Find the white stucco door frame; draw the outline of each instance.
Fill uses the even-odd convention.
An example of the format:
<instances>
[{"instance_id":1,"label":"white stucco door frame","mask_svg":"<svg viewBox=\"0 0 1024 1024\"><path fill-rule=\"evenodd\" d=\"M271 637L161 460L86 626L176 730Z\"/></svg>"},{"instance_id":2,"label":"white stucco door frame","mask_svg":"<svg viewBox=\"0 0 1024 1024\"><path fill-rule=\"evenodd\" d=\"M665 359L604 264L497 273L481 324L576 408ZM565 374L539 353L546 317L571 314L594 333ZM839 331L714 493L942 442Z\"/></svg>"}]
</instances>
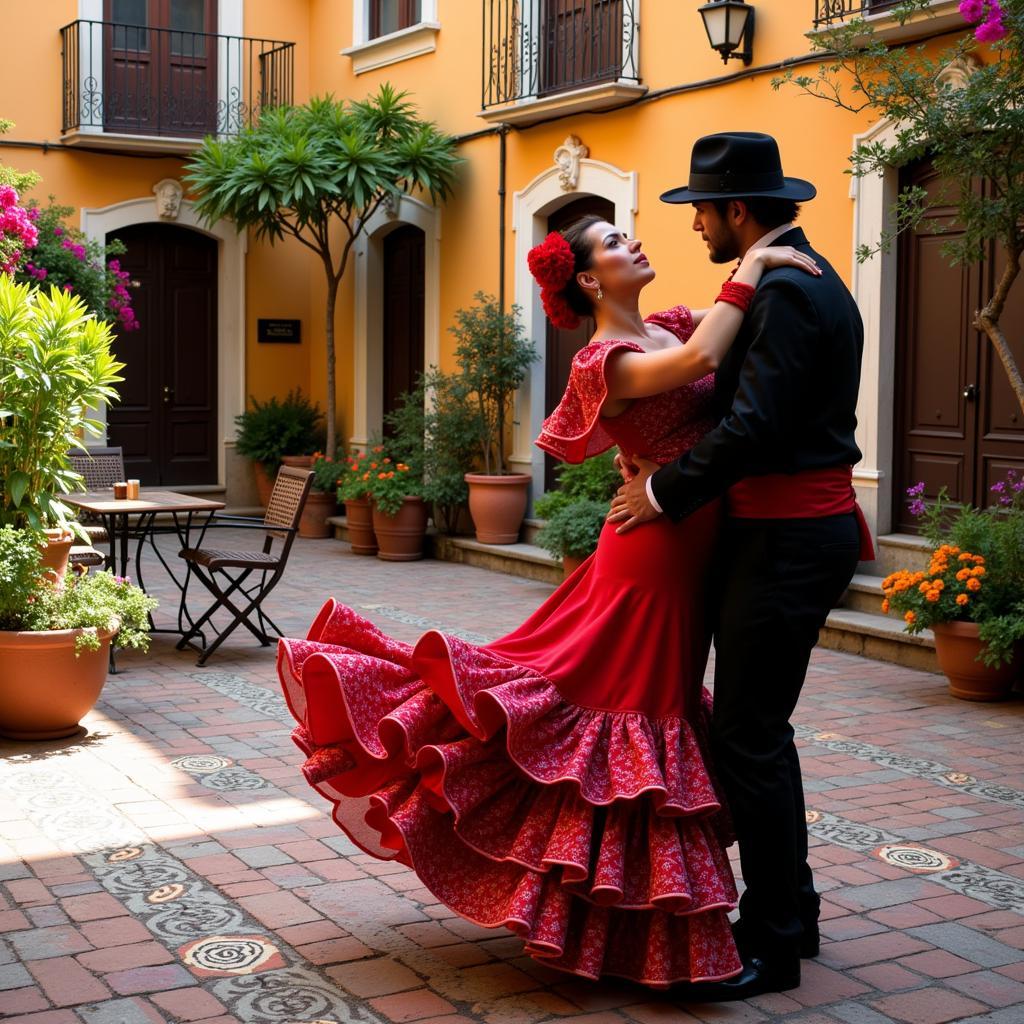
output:
<instances>
[{"instance_id":1,"label":"white stucco door frame","mask_svg":"<svg viewBox=\"0 0 1024 1024\"><path fill-rule=\"evenodd\" d=\"M863 263L856 260L859 246L877 244L884 231L891 228L893 207L899 191L899 168L889 166L883 173L851 179L851 193L854 203L852 292L863 317L865 337L860 394L857 409L857 442L863 454L862 462L854 469L854 481L859 501L874 535L883 535L891 532L893 519L895 367L896 361L898 255L894 245L886 252L879 252ZM896 127L889 121L882 121L865 132L854 136L854 148L877 142L889 145L896 141Z\"/></svg>"},{"instance_id":2,"label":"white stucco door frame","mask_svg":"<svg viewBox=\"0 0 1024 1024\"><path fill-rule=\"evenodd\" d=\"M573 191L565 192L560 181L561 167L552 166L532 180L527 186L513 195L513 230L515 234L515 266L514 287L515 303L520 306L526 337L534 341L541 358L533 364L531 372L516 396L513 454L510 459L513 471L532 474L533 480L533 495L542 494L544 485L544 453L534 447L533 440L539 434L546 404L545 379L546 320L540 298L540 290L528 269L527 254L532 247L542 242L548 232L548 217L567 203L588 196L600 197L614 204L616 226L633 236L638 203L638 174L633 171L625 171L604 162L583 157L576 187Z\"/></svg>"},{"instance_id":3,"label":"white stucco door frame","mask_svg":"<svg viewBox=\"0 0 1024 1024\"><path fill-rule=\"evenodd\" d=\"M154 196L150 195L100 208L82 208L81 213L81 229L89 239L104 245L109 233L130 226L151 223L172 224L197 231L218 241L217 288L217 389L218 487L226 487L226 449L235 445L235 417L245 409L245 259L247 240L245 233L238 233L232 223L222 220L210 229L201 222L190 202L182 198L177 219L163 219L158 216ZM105 424L105 410L96 417Z\"/></svg>"},{"instance_id":4,"label":"white stucco door frame","mask_svg":"<svg viewBox=\"0 0 1024 1024\"><path fill-rule=\"evenodd\" d=\"M349 441L353 447L365 449L369 439L383 428L383 303L384 239L398 227L413 225L424 232L424 368L440 364L440 272L441 210L411 196L402 196L391 209L379 208L355 243L353 250L355 256L353 350L353 433Z\"/></svg>"}]
</instances>

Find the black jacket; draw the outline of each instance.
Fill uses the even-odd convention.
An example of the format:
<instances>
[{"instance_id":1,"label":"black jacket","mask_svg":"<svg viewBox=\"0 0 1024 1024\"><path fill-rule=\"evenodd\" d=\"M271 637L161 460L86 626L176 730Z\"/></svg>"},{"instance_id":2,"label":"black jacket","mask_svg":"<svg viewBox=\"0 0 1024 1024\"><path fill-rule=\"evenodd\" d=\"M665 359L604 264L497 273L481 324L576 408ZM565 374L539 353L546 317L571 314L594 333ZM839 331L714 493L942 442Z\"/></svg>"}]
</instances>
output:
<instances>
[{"instance_id":1,"label":"black jacket","mask_svg":"<svg viewBox=\"0 0 1024 1024\"><path fill-rule=\"evenodd\" d=\"M862 458L854 437L864 329L853 297L828 262L811 248L801 228L792 229L772 243L779 246L789 245L813 255L823 273L819 278L792 267L770 269L762 277L743 326L716 374L715 399L721 422L690 451L657 471L651 480L654 494L666 515L677 521L720 495L741 478L855 464Z\"/></svg>"}]
</instances>

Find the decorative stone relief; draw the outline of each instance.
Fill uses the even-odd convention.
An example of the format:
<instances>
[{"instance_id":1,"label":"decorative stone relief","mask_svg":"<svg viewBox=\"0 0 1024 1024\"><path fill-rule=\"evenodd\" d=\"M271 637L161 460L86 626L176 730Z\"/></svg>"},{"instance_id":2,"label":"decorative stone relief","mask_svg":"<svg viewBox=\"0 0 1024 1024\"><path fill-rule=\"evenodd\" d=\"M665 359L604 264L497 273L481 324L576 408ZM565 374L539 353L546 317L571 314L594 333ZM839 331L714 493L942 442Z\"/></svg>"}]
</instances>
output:
<instances>
[{"instance_id":1,"label":"decorative stone relief","mask_svg":"<svg viewBox=\"0 0 1024 1024\"><path fill-rule=\"evenodd\" d=\"M559 178L560 186L563 191L570 192L575 191L579 181L580 161L584 158L589 156L589 150L576 135L570 134L565 140L554 152L554 162L560 171Z\"/></svg>"},{"instance_id":2,"label":"decorative stone relief","mask_svg":"<svg viewBox=\"0 0 1024 1024\"><path fill-rule=\"evenodd\" d=\"M155 184L152 190L156 197L156 210L159 218L169 220L176 220L179 214L183 192L182 186L178 180L171 178L165 178Z\"/></svg>"},{"instance_id":3,"label":"decorative stone relief","mask_svg":"<svg viewBox=\"0 0 1024 1024\"><path fill-rule=\"evenodd\" d=\"M953 60L942 69L936 77L936 86L948 86L954 89L961 89L965 87L969 78L979 69L980 64L977 58L970 54Z\"/></svg>"}]
</instances>

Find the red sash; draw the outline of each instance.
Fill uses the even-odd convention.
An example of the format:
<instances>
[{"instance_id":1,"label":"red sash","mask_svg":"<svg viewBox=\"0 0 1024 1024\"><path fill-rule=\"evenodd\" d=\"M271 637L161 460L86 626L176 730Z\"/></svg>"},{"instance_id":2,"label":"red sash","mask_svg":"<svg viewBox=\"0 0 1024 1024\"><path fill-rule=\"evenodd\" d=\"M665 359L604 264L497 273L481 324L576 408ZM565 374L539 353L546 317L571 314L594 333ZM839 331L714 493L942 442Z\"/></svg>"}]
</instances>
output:
<instances>
[{"instance_id":1,"label":"red sash","mask_svg":"<svg viewBox=\"0 0 1024 1024\"><path fill-rule=\"evenodd\" d=\"M860 537L860 560L865 561L873 560L875 556L871 535L852 486L852 466L838 466L819 470L808 470L794 474L778 474L745 478L730 488L727 497L727 514L735 518L777 519L816 518L853 512L857 520Z\"/></svg>"}]
</instances>

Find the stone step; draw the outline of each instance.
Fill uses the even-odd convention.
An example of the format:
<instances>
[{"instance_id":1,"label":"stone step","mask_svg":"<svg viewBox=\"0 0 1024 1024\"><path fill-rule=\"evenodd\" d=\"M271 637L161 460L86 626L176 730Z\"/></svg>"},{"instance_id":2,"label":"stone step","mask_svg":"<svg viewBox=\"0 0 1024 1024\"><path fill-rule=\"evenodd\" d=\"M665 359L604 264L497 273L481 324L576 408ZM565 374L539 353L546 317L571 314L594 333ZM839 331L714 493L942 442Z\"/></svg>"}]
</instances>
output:
<instances>
[{"instance_id":1,"label":"stone step","mask_svg":"<svg viewBox=\"0 0 1024 1024\"><path fill-rule=\"evenodd\" d=\"M882 615L881 608L881 603L883 599L881 584L883 577L864 573L859 573L854 576L846 593L840 603L842 607L875 615Z\"/></svg>"},{"instance_id":2,"label":"stone step","mask_svg":"<svg viewBox=\"0 0 1024 1024\"><path fill-rule=\"evenodd\" d=\"M842 607L832 611L819 635L819 646L883 661L888 661L907 668L939 673L934 650L934 637L929 629L913 636L904 632L902 622L891 617Z\"/></svg>"},{"instance_id":3,"label":"stone step","mask_svg":"<svg viewBox=\"0 0 1024 1024\"><path fill-rule=\"evenodd\" d=\"M913 571L926 569L929 562L932 546L925 538L910 534L895 533L879 536L876 551L877 559L871 564L871 572L883 577L897 570L902 569Z\"/></svg>"}]
</instances>

